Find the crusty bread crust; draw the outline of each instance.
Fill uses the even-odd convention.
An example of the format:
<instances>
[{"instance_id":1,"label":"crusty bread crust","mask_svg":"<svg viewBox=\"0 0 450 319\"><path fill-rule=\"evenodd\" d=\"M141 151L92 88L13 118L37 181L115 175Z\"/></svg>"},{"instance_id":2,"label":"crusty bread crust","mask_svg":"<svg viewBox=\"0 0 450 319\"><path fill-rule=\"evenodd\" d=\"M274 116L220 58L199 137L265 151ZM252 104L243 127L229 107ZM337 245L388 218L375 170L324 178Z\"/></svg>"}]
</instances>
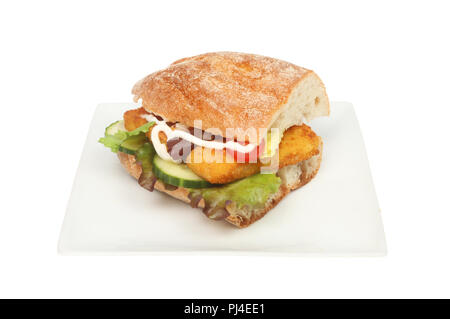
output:
<instances>
[{"instance_id":1,"label":"crusty bread crust","mask_svg":"<svg viewBox=\"0 0 450 319\"><path fill-rule=\"evenodd\" d=\"M272 58L258 55L230 52L215 52L182 59L175 62L167 68L148 75L134 86L132 91L135 101L142 99L142 105L147 111L155 113L161 116L166 120L172 122L179 122L188 126L194 127L194 121L201 119L203 129L219 129L223 134L229 128L246 130L250 128L269 128L282 112L283 107L288 105L301 94L308 98L306 105L309 119L329 113L329 102L322 82L314 72L287 62ZM313 81L314 92L311 92L309 83ZM298 92L301 83L305 83L305 87ZM300 123L302 115L298 110ZM238 133L234 137L241 138ZM296 123L291 123L284 129Z\"/></svg>"},{"instance_id":2,"label":"crusty bread crust","mask_svg":"<svg viewBox=\"0 0 450 319\"><path fill-rule=\"evenodd\" d=\"M307 160L301 162L297 164L298 168L302 170L300 177L297 182L290 185L289 186L285 183L282 184L279 191L269 199L264 208L252 211L248 218L238 214L234 213L227 217L225 220L241 229L248 226L260 219L269 211L273 208L290 192L303 186L313 179L319 170L322 157L322 143L320 149L320 153ZM121 163L131 176L138 179L142 171L141 165L137 163L135 157L118 151L118 156ZM154 188L186 203L190 203L189 192L186 188L180 187L174 190L170 190L166 189L163 183L158 180L155 184ZM204 203L202 200L197 207L204 208Z\"/></svg>"}]
</instances>

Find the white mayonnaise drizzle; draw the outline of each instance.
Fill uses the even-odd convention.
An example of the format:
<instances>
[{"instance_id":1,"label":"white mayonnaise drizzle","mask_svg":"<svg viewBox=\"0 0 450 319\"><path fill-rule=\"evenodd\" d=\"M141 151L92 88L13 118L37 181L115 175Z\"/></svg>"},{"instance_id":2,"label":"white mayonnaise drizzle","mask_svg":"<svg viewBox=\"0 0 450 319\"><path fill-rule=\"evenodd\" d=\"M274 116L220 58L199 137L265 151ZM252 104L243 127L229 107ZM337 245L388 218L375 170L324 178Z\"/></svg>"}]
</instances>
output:
<instances>
[{"instance_id":1,"label":"white mayonnaise drizzle","mask_svg":"<svg viewBox=\"0 0 450 319\"><path fill-rule=\"evenodd\" d=\"M165 121L161 121L151 114L140 115L150 122L156 122L152 129L151 136L151 140L157 154L162 158L179 164L182 160L174 160L168 152L165 144L161 143L159 136L159 132L164 132L168 140L175 138L181 138L196 145L216 149L222 149L226 148L235 151L243 153L249 153L258 145L252 144L243 145L234 141L223 142L211 141L206 141L191 134L186 127L181 126L180 129L173 130L167 125Z\"/></svg>"}]
</instances>

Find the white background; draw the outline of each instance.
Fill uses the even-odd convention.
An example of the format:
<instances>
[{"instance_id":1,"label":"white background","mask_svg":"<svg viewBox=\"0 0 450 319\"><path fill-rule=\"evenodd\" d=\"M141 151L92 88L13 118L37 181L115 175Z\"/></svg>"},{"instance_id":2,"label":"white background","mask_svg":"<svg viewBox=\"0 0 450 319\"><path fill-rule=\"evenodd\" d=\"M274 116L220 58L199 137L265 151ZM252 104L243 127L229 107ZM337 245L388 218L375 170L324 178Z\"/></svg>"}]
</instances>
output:
<instances>
[{"instance_id":1,"label":"white background","mask_svg":"<svg viewBox=\"0 0 450 319\"><path fill-rule=\"evenodd\" d=\"M450 9L445 1L309 1L227 1L150 2L146 1L1 1L0 8L0 106L2 144L0 162L1 201L0 216L0 297L344 297L450 297L450 270L449 139ZM93 111L99 102L131 102L130 88L138 79L182 57L218 50L242 51L277 57L315 70L326 84L330 99L354 102L364 136L387 235L388 256L383 258L296 258L183 256L115 257L61 257L56 254L56 244L79 158Z\"/></svg>"}]
</instances>

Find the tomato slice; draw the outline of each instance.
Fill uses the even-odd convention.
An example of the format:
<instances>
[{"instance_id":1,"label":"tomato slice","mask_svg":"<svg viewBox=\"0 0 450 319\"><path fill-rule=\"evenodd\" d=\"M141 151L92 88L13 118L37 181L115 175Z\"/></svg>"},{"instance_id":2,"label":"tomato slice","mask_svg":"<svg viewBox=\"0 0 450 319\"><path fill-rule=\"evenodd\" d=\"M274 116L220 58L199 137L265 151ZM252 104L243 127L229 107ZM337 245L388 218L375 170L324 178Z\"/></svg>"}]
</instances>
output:
<instances>
[{"instance_id":1,"label":"tomato slice","mask_svg":"<svg viewBox=\"0 0 450 319\"><path fill-rule=\"evenodd\" d=\"M262 139L261 143L251 151L247 153L243 153L238 151L232 150L228 148L226 149L227 153L233 156L234 160L238 163L256 163L259 156L264 152L265 144L265 139ZM237 142L242 145L246 145L249 143L247 142Z\"/></svg>"}]
</instances>

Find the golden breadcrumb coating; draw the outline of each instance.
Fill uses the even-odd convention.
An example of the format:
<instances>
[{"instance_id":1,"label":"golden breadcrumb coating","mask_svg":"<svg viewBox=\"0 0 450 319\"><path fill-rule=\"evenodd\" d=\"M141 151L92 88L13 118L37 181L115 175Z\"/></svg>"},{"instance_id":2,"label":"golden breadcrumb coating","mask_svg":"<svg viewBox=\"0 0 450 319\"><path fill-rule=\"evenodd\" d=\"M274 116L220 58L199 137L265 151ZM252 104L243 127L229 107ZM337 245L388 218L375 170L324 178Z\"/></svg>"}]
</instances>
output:
<instances>
[{"instance_id":1,"label":"golden breadcrumb coating","mask_svg":"<svg viewBox=\"0 0 450 319\"><path fill-rule=\"evenodd\" d=\"M131 131L147 123L148 122L144 117L143 119L142 115L149 114L143 107L140 108L126 111L123 116L124 120L124 125L126 129L126 130Z\"/></svg>"},{"instance_id":2,"label":"golden breadcrumb coating","mask_svg":"<svg viewBox=\"0 0 450 319\"><path fill-rule=\"evenodd\" d=\"M187 165L194 173L210 182L214 184L225 184L257 173L260 169L260 163L240 163L234 162L234 157L224 150L205 149L204 147L196 147L191 153L187 160ZM222 158L222 163L213 162L217 152Z\"/></svg>"},{"instance_id":3,"label":"golden breadcrumb coating","mask_svg":"<svg viewBox=\"0 0 450 319\"><path fill-rule=\"evenodd\" d=\"M305 124L298 126L293 126L286 130L280 143L279 148L279 156L280 168L285 166L292 165L310 158L320 153L319 147L321 142L321 138L315 134L309 126Z\"/></svg>"},{"instance_id":4,"label":"golden breadcrumb coating","mask_svg":"<svg viewBox=\"0 0 450 319\"><path fill-rule=\"evenodd\" d=\"M265 162L264 164L259 161L256 163L232 163L233 157L225 151L217 150L209 150L205 151L205 148L196 147L191 153L187 164L190 169L199 176L214 184L223 184L247 177L259 172L262 166L271 164ZM279 152L274 156L278 156L278 167L280 168L300 162L310 158L315 155L319 154L320 148L321 138L314 133L308 125L304 124L300 126L293 126L285 131L279 146ZM222 163L212 162L215 158L216 152L221 152L223 156ZM202 161L198 162L199 158Z\"/></svg>"}]
</instances>

